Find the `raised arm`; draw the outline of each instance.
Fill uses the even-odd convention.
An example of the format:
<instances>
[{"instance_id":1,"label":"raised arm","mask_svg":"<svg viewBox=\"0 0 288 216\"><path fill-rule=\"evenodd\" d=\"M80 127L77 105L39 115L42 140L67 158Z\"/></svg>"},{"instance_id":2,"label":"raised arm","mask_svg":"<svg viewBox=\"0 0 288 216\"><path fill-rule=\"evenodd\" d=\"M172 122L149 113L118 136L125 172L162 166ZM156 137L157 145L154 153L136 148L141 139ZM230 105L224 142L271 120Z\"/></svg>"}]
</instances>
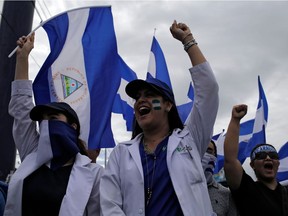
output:
<instances>
[{"instance_id":1,"label":"raised arm","mask_svg":"<svg viewBox=\"0 0 288 216\"><path fill-rule=\"evenodd\" d=\"M231 189L235 189L239 188L241 181L243 173L243 169L241 164L238 158L239 133L240 131L240 120L246 115L247 111L247 105L243 104L239 105L235 105L232 110L232 114L231 118L224 143L224 168L225 174L227 181L228 184Z\"/></svg>"},{"instance_id":2,"label":"raised arm","mask_svg":"<svg viewBox=\"0 0 288 216\"><path fill-rule=\"evenodd\" d=\"M177 23L175 20L170 27L170 31L173 37L179 41L181 41L184 46L184 50L187 52L193 67L189 69L193 83L194 91L194 97L193 108L187 118L184 124L190 132L194 139L196 145L199 151L200 157L202 157L206 151L209 142L210 142L213 132L213 128L217 114L219 104L219 100L218 93L219 89L217 81L215 77L212 69L204 56L201 51L192 34L190 28L186 24L182 23Z\"/></svg>"},{"instance_id":3,"label":"raised arm","mask_svg":"<svg viewBox=\"0 0 288 216\"><path fill-rule=\"evenodd\" d=\"M190 58L191 62L193 66L200 64L206 61L206 60L200 49L197 45L197 43L194 38L189 28L186 24L182 23L177 23L175 20L170 28L171 33L175 39L177 39L182 42L182 43L186 49L187 52Z\"/></svg>"},{"instance_id":4,"label":"raised arm","mask_svg":"<svg viewBox=\"0 0 288 216\"><path fill-rule=\"evenodd\" d=\"M29 63L28 61L29 55L34 46L34 33L27 37L25 36L18 39L17 43L18 47L17 52L15 74L15 79L12 83L11 90L11 99L9 105L9 113L14 119L13 127L13 131L12 131L15 144L19 152L20 157L22 162L26 156L37 148L38 138L38 133L36 129L36 123L31 120L29 116L30 111L34 106L33 100L32 85L32 81L30 80L28 75L29 71Z\"/></svg>"},{"instance_id":5,"label":"raised arm","mask_svg":"<svg viewBox=\"0 0 288 216\"><path fill-rule=\"evenodd\" d=\"M31 51L34 47L34 37L35 33L32 33L31 35L27 37L23 36L22 37L18 39L17 44L19 46L17 50L17 56L15 72L15 80L19 80L24 79L28 80L29 79L28 72L29 63L28 61L29 55Z\"/></svg>"}]
</instances>

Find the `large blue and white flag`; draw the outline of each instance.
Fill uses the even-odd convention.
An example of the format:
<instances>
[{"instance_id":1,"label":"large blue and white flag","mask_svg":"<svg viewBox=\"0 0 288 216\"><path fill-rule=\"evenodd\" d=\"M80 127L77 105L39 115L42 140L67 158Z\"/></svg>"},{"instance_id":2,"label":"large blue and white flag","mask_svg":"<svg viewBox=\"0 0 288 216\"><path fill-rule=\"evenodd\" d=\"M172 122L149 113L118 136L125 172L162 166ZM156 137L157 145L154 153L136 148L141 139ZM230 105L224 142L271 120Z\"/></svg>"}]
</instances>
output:
<instances>
[{"instance_id":1,"label":"large blue and white flag","mask_svg":"<svg viewBox=\"0 0 288 216\"><path fill-rule=\"evenodd\" d=\"M258 80L259 98L255 118L247 121L240 124L239 144L238 157L239 161L243 164L245 162L246 158L250 156L250 153L254 146L261 143L266 143L265 131L268 119L268 105L264 91L262 85L260 81L260 77L258 75ZM213 136L212 139L214 140L217 147L217 164L215 169L215 173L219 172L223 168L224 162L224 151L223 147L226 133L224 131L220 133Z\"/></svg>"},{"instance_id":2,"label":"large blue and white flag","mask_svg":"<svg viewBox=\"0 0 288 216\"><path fill-rule=\"evenodd\" d=\"M112 14L110 5L103 7L90 7L74 9L60 14L46 21L41 24L45 30L49 38L51 52L48 56L36 77L33 84L33 88L36 104L44 104L53 101L62 101L71 105L75 110L79 116L81 127L81 138L88 143L88 148L92 149L101 148L114 147L115 145L111 127L111 112L115 96L117 92L120 82L120 74L119 69L121 62L117 50L117 46Z\"/></svg>"},{"instance_id":3,"label":"large blue and white flag","mask_svg":"<svg viewBox=\"0 0 288 216\"><path fill-rule=\"evenodd\" d=\"M194 89L191 81L189 87L189 89L187 95L188 99L187 103L182 104L177 106L177 107L179 114L180 117L183 123L185 122L192 108L194 99Z\"/></svg>"},{"instance_id":4,"label":"large blue and white flag","mask_svg":"<svg viewBox=\"0 0 288 216\"><path fill-rule=\"evenodd\" d=\"M255 121L253 127L253 132L252 136L249 140L249 142L245 150L246 157L249 157L250 155L251 150L258 144L266 143L266 128L268 120L268 105L264 91L260 80L260 76L258 76L258 80L259 98L255 119Z\"/></svg>"},{"instance_id":5,"label":"large blue and white flag","mask_svg":"<svg viewBox=\"0 0 288 216\"><path fill-rule=\"evenodd\" d=\"M160 80L164 82L173 90L171 83L169 74L166 62L165 57L161 48L158 42L155 37L154 35L153 38L151 48L150 56L149 60L148 67L147 77L151 76Z\"/></svg>"},{"instance_id":6,"label":"large blue and white flag","mask_svg":"<svg viewBox=\"0 0 288 216\"><path fill-rule=\"evenodd\" d=\"M280 183L284 185L288 185L288 142L286 142L279 150L278 154L279 156L280 164L277 175L277 179Z\"/></svg>"},{"instance_id":7,"label":"large blue and white flag","mask_svg":"<svg viewBox=\"0 0 288 216\"><path fill-rule=\"evenodd\" d=\"M246 153L245 155L246 149L245 151L247 144L248 146L249 141L252 136L253 132L254 119L252 119L247 121L240 124L239 141L238 160L243 164L247 157ZM213 135L212 139L215 143L217 147L217 163L215 167L215 173L217 173L223 168L224 164L224 141L226 136L226 132L224 129L221 133L214 135Z\"/></svg>"},{"instance_id":8,"label":"large blue and white flag","mask_svg":"<svg viewBox=\"0 0 288 216\"><path fill-rule=\"evenodd\" d=\"M127 131L132 131L133 129L134 112L133 105L133 100L126 94L125 89L126 85L131 81L137 79L137 76L135 72L131 69L128 66L119 55L121 65L120 63L121 69L120 67L121 78L121 82L116 96L114 102L112 111L113 113L122 114L123 118L126 122L126 127Z\"/></svg>"},{"instance_id":9,"label":"large blue and white flag","mask_svg":"<svg viewBox=\"0 0 288 216\"><path fill-rule=\"evenodd\" d=\"M154 35L153 37L149 61L148 66L148 68L147 77L151 76L156 78L166 83L171 89L173 91L172 85L171 83L169 74L166 62L165 57L159 43L158 42ZM180 118L181 118L182 122L185 122L191 110L193 104L194 94L194 90L192 85L191 82L189 87L188 94L188 102L177 106Z\"/></svg>"}]
</instances>

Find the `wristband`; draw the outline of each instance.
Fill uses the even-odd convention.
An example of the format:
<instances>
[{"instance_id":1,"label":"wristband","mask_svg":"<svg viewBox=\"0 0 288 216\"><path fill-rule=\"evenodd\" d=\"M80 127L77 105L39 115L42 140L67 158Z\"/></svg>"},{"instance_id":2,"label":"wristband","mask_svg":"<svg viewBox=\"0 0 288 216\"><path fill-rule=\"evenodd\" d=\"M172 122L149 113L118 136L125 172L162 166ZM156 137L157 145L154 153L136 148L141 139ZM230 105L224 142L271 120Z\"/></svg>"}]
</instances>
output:
<instances>
[{"instance_id":1,"label":"wristband","mask_svg":"<svg viewBox=\"0 0 288 216\"><path fill-rule=\"evenodd\" d=\"M193 46L193 45L197 45L198 44L195 39L191 39L193 40L189 41L185 44L184 45L184 50L187 52L189 48Z\"/></svg>"},{"instance_id":2,"label":"wristband","mask_svg":"<svg viewBox=\"0 0 288 216\"><path fill-rule=\"evenodd\" d=\"M182 40L182 44L184 45L185 43L184 42L187 37L190 36L193 38L191 31L190 33L185 36Z\"/></svg>"}]
</instances>

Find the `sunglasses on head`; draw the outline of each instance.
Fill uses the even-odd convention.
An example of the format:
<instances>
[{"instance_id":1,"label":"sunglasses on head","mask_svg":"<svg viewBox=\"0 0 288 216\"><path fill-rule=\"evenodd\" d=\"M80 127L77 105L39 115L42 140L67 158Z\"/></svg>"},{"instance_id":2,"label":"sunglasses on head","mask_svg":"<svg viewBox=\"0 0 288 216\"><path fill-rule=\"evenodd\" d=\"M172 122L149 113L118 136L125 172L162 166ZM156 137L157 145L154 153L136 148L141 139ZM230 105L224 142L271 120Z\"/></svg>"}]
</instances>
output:
<instances>
[{"instance_id":1,"label":"sunglasses on head","mask_svg":"<svg viewBox=\"0 0 288 216\"><path fill-rule=\"evenodd\" d=\"M254 159L258 160L262 160L267 158L268 155L269 157L270 158L276 160L280 159L279 158L278 153L276 152L271 152L261 151L263 152L259 152L255 154L255 158Z\"/></svg>"}]
</instances>

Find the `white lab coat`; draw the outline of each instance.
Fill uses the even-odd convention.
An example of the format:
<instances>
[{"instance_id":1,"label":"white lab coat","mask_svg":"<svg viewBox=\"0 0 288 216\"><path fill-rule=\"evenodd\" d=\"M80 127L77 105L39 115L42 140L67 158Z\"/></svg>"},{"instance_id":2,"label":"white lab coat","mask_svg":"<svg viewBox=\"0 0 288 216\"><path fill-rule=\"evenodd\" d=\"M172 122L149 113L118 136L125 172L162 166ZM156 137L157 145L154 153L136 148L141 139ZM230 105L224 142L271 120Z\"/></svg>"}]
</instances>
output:
<instances>
[{"instance_id":1,"label":"white lab coat","mask_svg":"<svg viewBox=\"0 0 288 216\"><path fill-rule=\"evenodd\" d=\"M17 80L12 83L11 100L9 106L9 112L14 118L13 132L14 140L22 162L16 172L13 174L9 183L8 195L4 215L7 216L22 216L22 192L23 180L30 174L42 165L42 164L37 163L37 147L39 139L39 135L36 129L36 123L31 120L29 116L30 111L34 106L32 99L32 82L28 80ZM99 164L91 163L91 159L79 153L76 156L71 172L66 192L61 204L59 215L64 216L100 215L99 191L100 177L102 176L104 169Z\"/></svg>"}]
</instances>

